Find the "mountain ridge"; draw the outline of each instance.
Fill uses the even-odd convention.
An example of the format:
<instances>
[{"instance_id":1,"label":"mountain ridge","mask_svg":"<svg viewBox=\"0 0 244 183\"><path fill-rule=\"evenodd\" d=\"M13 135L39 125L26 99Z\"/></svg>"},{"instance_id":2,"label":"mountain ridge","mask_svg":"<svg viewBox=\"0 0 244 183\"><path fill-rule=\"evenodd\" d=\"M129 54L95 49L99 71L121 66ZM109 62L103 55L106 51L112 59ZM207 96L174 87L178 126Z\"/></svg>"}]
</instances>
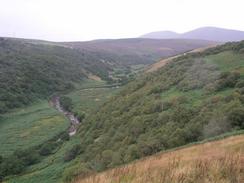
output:
<instances>
[{"instance_id":1,"label":"mountain ridge","mask_svg":"<svg viewBox=\"0 0 244 183\"><path fill-rule=\"evenodd\" d=\"M139 37L146 38L163 39L167 38L178 39L195 39L208 40L220 42L237 41L239 41L244 40L244 31L215 27L208 26L206 27L202 27L198 28L182 33L178 33L170 31L160 31L148 33L141 36ZM167 34L167 32L171 32L171 34Z\"/></svg>"}]
</instances>

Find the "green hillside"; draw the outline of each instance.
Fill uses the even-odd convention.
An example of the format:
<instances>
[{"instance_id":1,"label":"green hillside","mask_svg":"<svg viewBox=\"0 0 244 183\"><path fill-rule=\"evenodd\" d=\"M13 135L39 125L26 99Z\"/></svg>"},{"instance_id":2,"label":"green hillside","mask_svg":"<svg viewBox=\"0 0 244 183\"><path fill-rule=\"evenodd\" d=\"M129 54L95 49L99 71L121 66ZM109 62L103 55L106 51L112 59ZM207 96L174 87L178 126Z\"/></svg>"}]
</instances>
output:
<instances>
[{"instance_id":1,"label":"green hillside","mask_svg":"<svg viewBox=\"0 0 244 183\"><path fill-rule=\"evenodd\" d=\"M97 76L106 81L113 82L120 82L124 83L133 75L134 65L151 63L162 56L166 56L173 55L214 43L209 41L188 40L176 41L177 40L158 41L139 39L117 40L105 42L103 41L79 42L73 43L62 43L34 40L6 38L0 38L0 113L6 112L13 108L22 107L29 104L38 99L46 98L56 92L61 92L74 89L74 84L79 82L88 77ZM164 48L167 44L171 45L168 49ZM86 45L84 48L82 45Z\"/></svg>"},{"instance_id":2,"label":"green hillside","mask_svg":"<svg viewBox=\"0 0 244 183\"><path fill-rule=\"evenodd\" d=\"M83 52L63 47L44 44L29 43L20 39L9 39L1 38L0 41L0 113L4 113L10 109L23 106L29 104L34 101L41 98L45 98L55 92L71 90L75 86L73 84L81 81L86 78L89 73L100 77L104 79L108 79L109 71L112 71L111 66L100 61L99 58L87 51Z\"/></svg>"},{"instance_id":3,"label":"green hillside","mask_svg":"<svg viewBox=\"0 0 244 183\"><path fill-rule=\"evenodd\" d=\"M176 147L218 135L228 132L233 132L244 128L244 42L237 43L228 43L222 46L209 49L201 53L192 53L179 57L156 72L142 76L131 82L116 96L112 98L101 107L98 112L87 117L79 130L81 149L81 153L79 159L84 167L81 171L83 171L85 166L88 170L99 171L156 153L156 152Z\"/></svg>"}]
</instances>

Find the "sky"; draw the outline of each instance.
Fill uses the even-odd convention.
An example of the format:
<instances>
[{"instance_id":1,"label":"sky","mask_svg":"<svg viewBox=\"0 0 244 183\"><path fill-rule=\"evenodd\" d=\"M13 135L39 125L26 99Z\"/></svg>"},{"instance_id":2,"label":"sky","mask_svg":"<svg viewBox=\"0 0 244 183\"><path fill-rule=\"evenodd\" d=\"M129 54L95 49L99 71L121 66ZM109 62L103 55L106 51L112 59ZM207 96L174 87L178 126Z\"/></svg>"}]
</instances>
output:
<instances>
[{"instance_id":1,"label":"sky","mask_svg":"<svg viewBox=\"0 0 244 183\"><path fill-rule=\"evenodd\" d=\"M136 37L149 32L165 30L172 30L180 33L188 31L195 28L206 26L212 26L233 29L244 30L244 0L0 0L0 37L13 37L39 39L53 41L81 41L97 39L118 38L125 38Z\"/></svg>"}]
</instances>

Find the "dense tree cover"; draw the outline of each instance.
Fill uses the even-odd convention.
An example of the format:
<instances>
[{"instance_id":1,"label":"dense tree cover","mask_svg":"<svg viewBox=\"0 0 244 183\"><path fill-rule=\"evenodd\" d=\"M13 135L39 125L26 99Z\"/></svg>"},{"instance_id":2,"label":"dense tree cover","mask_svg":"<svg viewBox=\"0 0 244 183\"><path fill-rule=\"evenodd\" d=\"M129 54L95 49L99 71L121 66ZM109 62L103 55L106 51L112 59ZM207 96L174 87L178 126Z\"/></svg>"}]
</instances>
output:
<instances>
[{"instance_id":1,"label":"dense tree cover","mask_svg":"<svg viewBox=\"0 0 244 183\"><path fill-rule=\"evenodd\" d=\"M243 61L228 70L221 70L219 65L209 62L211 56L223 53L229 51L240 59L244 60L243 49L243 42L239 43L229 43L223 46L208 50L200 54L190 54L176 59L162 68L158 71L138 78L134 81L130 82L119 94L106 103L94 114L86 117L79 129L79 134L81 138L81 153L80 158L82 162L86 163L86 167L98 171L134 160L160 151L221 134L227 132L244 128L244 91L243 84L244 80L243 65ZM220 63L233 62L228 59Z\"/></svg>"},{"instance_id":2,"label":"dense tree cover","mask_svg":"<svg viewBox=\"0 0 244 183\"><path fill-rule=\"evenodd\" d=\"M69 90L73 88L73 83L78 82L87 77L88 72L100 77L106 80L107 79L112 68L109 64L102 62L100 58L88 51L79 51L64 47L45 44L30 43L20 40L16 40L1 38L0 41L0 113L6 112L7 110L29 104L31 102L39 98L45 98L55 92Z\"/></svg>"}]
</instances>

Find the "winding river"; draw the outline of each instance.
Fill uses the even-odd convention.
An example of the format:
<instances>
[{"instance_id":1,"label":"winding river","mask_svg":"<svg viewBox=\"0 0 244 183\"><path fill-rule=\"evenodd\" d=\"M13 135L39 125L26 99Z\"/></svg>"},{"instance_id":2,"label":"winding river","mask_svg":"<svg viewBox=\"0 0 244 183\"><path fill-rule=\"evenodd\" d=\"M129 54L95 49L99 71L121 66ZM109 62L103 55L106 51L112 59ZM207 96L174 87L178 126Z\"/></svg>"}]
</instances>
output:
<instances>
[{"instance_id":1,"label":"winding river","mask_svg":"<svg viewBox=\"0 0 244 183\"><path fill-rule=\"evenodd\" d=\"M65 115L68 119L70 123L70 126L68 130L70 136L71 136L75 135L78 127L80 123L79 119L77 117L76 118L74 114L63 109L60 103L60 98L57 96L56 96L51 99L51 103L54 108Z\"/></svg>"}]
</instances>

